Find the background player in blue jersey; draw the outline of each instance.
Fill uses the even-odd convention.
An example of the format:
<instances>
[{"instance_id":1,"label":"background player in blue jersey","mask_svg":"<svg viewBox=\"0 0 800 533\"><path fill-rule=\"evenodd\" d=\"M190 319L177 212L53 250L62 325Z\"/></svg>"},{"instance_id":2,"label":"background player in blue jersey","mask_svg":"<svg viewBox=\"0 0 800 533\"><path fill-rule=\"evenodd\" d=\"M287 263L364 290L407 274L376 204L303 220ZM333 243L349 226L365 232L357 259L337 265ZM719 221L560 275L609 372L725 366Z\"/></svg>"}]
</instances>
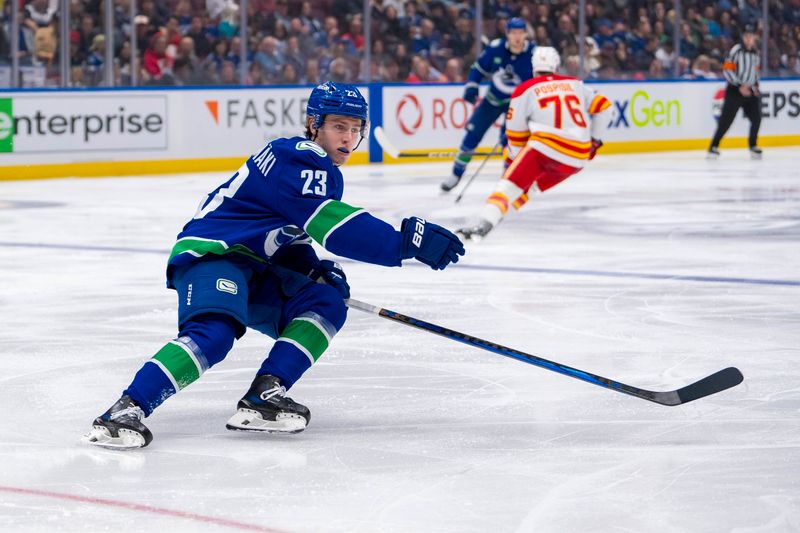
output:
<instances>
[{"instance_id":1,"label":"background player in blue jersey","mask_svg":"<svg viewBox=\"0 0 800 533\"><path fill-rule=\"evenodd\" d=\"M367 132L367 103L355 86L328 82L313 89L307 105L306 137L278 138L249 158L230 179L210 193L178 236L167 265L167 286L178 291L179 334L142 366L120 398L110 409L96 419L84 440L93 445L122 449L140 448L150 443L153 436L143 422L163 401L199 378L205 370L222 360L248 326L277 339L227 425L227 429L292 433L304 430L310 419L309 409L287 397L286 392L322 354L345 321L349 285L339 264L318 258L311 244L312 240L337 255L384 266L400 266L404 259L414 258L438 270L458 261L465 248L452 232L415 216L403 220L399 231L360 208L342 202L343 182L340 169Z\"/></svg>"},{"instance_id":2,"label":"background player in blue jersey","mask_svg":"<svg viewBox=\"0 0 800 533\"><path fill-rule=\"evenodd\" d=\"M499 116L505 115L509 105L511 95L518 84L532 77L531 58L534 45L526 40L526 24L522 18L512 18L507 23L505 39L496 39L483 51L471 68L465 88L464 99L470 103L476 103L478 96L479 83L486 78L491 78L491 84L485 97L474 111L466 127L466 132L453 165L452 174L441 183L441 189L446 192L451 190L459 183L472 157L471 153L477 148L487 131ZM504 130L500 131L502 146L506 145Z\"/></svg>"}]
</instances>

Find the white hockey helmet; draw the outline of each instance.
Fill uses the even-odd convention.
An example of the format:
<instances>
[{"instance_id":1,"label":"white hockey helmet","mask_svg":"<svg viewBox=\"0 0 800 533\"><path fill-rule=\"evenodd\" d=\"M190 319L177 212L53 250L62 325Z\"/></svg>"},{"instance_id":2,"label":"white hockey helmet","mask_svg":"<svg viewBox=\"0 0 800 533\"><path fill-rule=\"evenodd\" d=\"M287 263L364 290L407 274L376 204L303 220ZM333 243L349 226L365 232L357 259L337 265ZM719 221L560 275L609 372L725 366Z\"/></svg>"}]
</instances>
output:
<instances>
[{"instance_id":1,"label":"white hockey helmet","mask_svg":"<svg viewBox=\"0 0 800 533\"><path fill-rule=\"evenodd\" d=\"M555 48L544 46L537 46L534 50L532 56L532 65L534 73L539 72L549 72L553 73L557 72L561 62L559 54Z\"/></svg>"}]
</instances>

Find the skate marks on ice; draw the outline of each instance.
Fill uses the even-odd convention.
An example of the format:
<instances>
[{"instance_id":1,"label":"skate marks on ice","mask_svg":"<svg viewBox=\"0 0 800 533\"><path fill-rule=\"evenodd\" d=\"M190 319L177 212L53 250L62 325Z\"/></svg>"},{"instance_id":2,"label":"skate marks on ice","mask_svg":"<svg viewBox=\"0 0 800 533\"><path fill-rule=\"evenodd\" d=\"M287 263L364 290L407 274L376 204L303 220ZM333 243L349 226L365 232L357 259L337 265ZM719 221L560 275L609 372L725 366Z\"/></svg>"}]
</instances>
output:
<instances>
[{"instance_id":1,"label":"skate marks on ice","mask_svg":"<svg viewBox=\"0 0 800 533\"><path fill-rule=\"evenodd\" d=\"M656 163L652 156L600 157L584 172L530 203L517 219L505 222L452 269L437 274L424 267L389 270L352 263L345 264L355 297L449 327L645 387L674 386L727 364L739 366L748 379L736 388L670 411L398 325L353 313L327 354L291 392L314 412L310 426L300 435L278 437L232 433L223 428L265 352L268 342L252 333L239 341L227 359L161 408L151 420L155 440L147 449L125 455L82 447L77 438L115 397L144 359L175 331L174 294L163 288L163 267L173 236L221 175L2 183L0 197L18 202L58 202L62 207L0 210L3 236L0 346L5 360L0 372L2 486L124 502L294 532L519 531L790 531L800 529L800 506L795 473L800 471L800 377L797 233L789 217L798 204L792 152L769 151L760 170L727 150L714 168L678 154ZM348 169L347 200L398 221L416 212L436 222L466 221L481 206L496 177L484 171L459 205L435 194L448 163L425 169L403 165ZM12 531L85 530L88 524L112 526L108 517L117 512L130 530L220 531L220 524L30 494L0 496L0 529Z\"/></svg>"}]
</instances>

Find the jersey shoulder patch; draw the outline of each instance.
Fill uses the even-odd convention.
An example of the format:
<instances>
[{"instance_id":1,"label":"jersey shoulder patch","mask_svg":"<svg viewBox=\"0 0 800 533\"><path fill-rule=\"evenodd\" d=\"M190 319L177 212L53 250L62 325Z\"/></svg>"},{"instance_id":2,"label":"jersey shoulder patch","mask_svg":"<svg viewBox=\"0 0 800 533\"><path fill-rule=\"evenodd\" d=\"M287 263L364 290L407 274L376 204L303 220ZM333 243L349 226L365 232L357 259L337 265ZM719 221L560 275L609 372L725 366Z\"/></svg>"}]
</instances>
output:
<instances>
[{"instance_id":1,"label":"jersey shoulder patch","mask_svg":"<svg viewBox=\"0 0 800 533\"><path fill-rule=\"evenodd\" d=\"M489 47L495 48L499 48L505 45L505 41L501 38L498 38L493 40L489 43Z\"/></svg>"},{"instance_id":2,"label":"jersey shoulder patch","mask_svg":"<svg viewBox=\"0 0 800 533\"><path fill-rule=\"evenodd\" d=\"M327 157L328 155L326 151L319 145L315 142L307 139L306 140L302 140L296 143L295 150L300 151L308 150L316 154L321 157Z\"/></svg>"}]
</instances>

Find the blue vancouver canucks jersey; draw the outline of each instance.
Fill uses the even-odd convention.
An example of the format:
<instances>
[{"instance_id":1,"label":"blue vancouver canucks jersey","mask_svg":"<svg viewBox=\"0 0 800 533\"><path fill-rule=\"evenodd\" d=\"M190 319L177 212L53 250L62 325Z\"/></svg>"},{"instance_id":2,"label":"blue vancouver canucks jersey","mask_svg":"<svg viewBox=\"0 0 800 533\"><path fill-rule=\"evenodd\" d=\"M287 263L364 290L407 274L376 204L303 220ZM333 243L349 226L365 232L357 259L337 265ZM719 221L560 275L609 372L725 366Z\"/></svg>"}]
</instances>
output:
<instances>
[{"instance_id":1,"label":"blue vancouver canucks jersey","mask_svg":"<svg viewBox=\"0 0 800 533\"><path fill-rule=\"evenodd\" d=\"M512 54L505 39L495 39L490 44L480 55L472 66L468 76L468 83L478 84L486 78L491 78L491 85L486 97L495 106L507 105L515 88L523 81L533 77L532 66L531 62L534 45L526 40L522 53Z\"/></svg>"},{"instance_id":2,"label":"blue vancouver canucks jersey","mask_svg":"<svg viewBox=\"0 0 800 533\"><path fill-rule=\"evenodd\" d=\"M315 255L310 245L312 239L334 254L361 261L388 266L399 266L401 234L388 224L374 217L361 208L351 206L341 201L343 193L343 176L319 144L301 137L275 139L248 159L231 178L209 194L179 235L169 258L168 281L169 286L172 267L190 263L209 254L235 254L239 257L246 257L256 265L264 265L291 246L304 246L304 254L290 254L295 257Z\"/></svg>"}]
</instances>

